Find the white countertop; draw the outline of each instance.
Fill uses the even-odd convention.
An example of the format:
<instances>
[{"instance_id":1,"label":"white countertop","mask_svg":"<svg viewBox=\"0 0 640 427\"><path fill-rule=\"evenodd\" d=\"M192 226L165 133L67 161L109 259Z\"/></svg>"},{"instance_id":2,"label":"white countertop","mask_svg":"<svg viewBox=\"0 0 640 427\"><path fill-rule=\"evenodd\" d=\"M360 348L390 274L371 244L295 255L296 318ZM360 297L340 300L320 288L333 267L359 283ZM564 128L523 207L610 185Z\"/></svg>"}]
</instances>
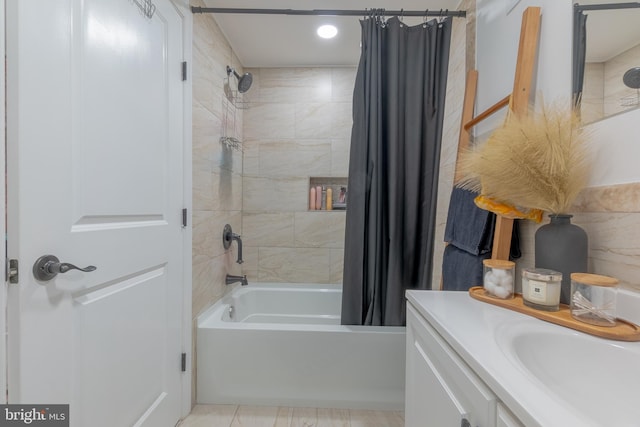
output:
<instances>
[{"instance_id":1,"label":"white countertop","mask_svg":"<svg viewBox=\"0 0 640 427\"><path fill-rule=\"evenodd\" d=\"M502 402L527 426L558 427L579 427L596 426L593 420L588 419L577 410L555 395L532 374L512 360L499 344L504 331L525 330L532 327L558 333L559 328L569 334L583 334L523 314L475 300L467 292L444 291L415 291L409 290L406 294L408 300L493 391ZM602 390L603 396L610 395L611 390ZM603 363L615 363L615 361L603 361Z\"/></svg>"}]
</instances>

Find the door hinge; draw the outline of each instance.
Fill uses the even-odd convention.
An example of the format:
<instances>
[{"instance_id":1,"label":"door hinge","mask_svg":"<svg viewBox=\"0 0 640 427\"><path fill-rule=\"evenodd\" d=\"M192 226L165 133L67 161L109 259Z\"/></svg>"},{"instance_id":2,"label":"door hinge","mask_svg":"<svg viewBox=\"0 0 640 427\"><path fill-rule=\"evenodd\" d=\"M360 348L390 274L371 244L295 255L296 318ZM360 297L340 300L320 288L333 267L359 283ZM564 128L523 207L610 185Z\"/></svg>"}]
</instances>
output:
<instances>
[{"instance_id":1,"label":"door hinge","mask_svg":"<svg viewBox=\"0 0 640 427\"><path fill-rule=\"evenodd\" d=\"M186 372L186 353L182 353L181 356L181 372Z\"/></svg>"},{"instance_id":2,"label":"door hinge","mask_svg":"<svg viewBox=\"0 0 640 427\"><path fill-rule=\"evenodd\" d=\"M182 227L185 228L187 227L188 223L188 212L187 208L183 208L185 209L182 209Z\"/></svg>"},{"instance_id":3,"label":"door hinge","mask_svg":"<svg viewBox=\"0 0 640 427\"><path fill-rule=\"evenodd\" d=\"M11 284L15 284L19 283L19 263L17 259L9 259L7 262L6 280Z\"/></svg>"},{"instance_id":4,"label":"door hinge","mask_svg":"<svg viewBox=\"0 0 640 427\"><path fill-rule=\"evenodd\" d=\"M186 81L187 79L187 62L185 61L181 63L182 71L182 81Z\"/></svg>"}]
</instances>

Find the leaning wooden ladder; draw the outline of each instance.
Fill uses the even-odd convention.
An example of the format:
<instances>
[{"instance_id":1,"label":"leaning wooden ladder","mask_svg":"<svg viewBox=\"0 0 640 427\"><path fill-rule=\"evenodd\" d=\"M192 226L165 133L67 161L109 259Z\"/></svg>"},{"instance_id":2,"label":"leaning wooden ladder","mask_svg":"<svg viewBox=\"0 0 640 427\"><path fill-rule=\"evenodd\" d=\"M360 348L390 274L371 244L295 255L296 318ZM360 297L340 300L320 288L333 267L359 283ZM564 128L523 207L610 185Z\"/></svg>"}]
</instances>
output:
<instances>
[{"instance_id":1,"label":"leaning wooden ladder","mask_svg":"<svg viewBox=\"0 0 640 427\"><path fill-rule=\"evenodd\" d=\"M470 139L469 129L509 104L510 114L523 115L528 114L529 108L530 92L533 76L537 50L540 25L540 7L528 7L523 14L513 89L512 93L499 101L477 116L473 118L478 75L477 70L470 70L467 75L461 124L458 147L458 160L461 152L468 148ZM513 219L508 218L498 215L495 228L492 253L492 259L508 260L509 256L513 225ZM456 160L456 168L454 182L458 182L461 177Z\"/></svg>"}]
</instances>

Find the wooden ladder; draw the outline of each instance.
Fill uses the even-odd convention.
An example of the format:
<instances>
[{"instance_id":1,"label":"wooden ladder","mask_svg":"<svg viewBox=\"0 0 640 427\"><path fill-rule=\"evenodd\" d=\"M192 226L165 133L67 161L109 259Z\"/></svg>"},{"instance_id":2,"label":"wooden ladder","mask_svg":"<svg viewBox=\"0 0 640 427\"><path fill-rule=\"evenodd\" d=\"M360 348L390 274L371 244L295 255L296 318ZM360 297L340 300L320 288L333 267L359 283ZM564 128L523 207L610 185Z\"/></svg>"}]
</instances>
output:
<instances>
[{"instance_id":1,"label":"wooden ladder","mask_svg":"<svg viewBox=\"0 0 640 427\"><path fill-rule=\"evenodd\" d=\"M477 116L473 117L478 78L478 71L470 70L467 75L461 124L454 182L458 182L462 178L458 166L458 160L461 153L469 147L470 135L469 130L473 127L509 104L510 114L523 115L528 113L531 88L536 57L540 25L540 7L528 7L523 14L513 89L512 93L502 99ZM497 215L493 242L492 259L508 260L509 256L513 225L513 219Z\"/></svg>"}]
</instances>

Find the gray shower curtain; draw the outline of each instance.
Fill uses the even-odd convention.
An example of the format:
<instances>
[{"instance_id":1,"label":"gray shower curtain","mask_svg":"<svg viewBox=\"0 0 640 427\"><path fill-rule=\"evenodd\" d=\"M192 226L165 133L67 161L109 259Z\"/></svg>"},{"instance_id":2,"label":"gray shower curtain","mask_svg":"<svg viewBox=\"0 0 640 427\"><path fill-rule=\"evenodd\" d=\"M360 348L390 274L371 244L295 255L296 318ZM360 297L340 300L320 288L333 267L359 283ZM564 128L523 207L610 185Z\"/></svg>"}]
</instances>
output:
<instances>
[{"instance_id":1,"label":"gray shower curtain","mask_svg":"<svg viewBox=\"0 0 640 427\"><path fill-rule=\"evenodd\" d=\"M352 325L379 325L396 326L405 324L405 289L430 289L439 164L451 30L451 17L439 22L435 20L410 28L396 18L390 18L384 26L380 18L362 20L362 50L353 98L353 122L349 171L342 302L342 323Z\"/></svg>"},{"instance_id":2,"label":"gray shower curtain","mask_svg":"<svg viewBox=\"0 0 640 427\"><path fill-rule=\"evenodd\" d=\"M586 53L586 44L587 40L586 27L587 15L574 4L573 27L573 39L572 66L573 70L572 77L572 83L573 103L575 108L579 109L581 102L584 80Z\"/></svg>"}]
</instances>

